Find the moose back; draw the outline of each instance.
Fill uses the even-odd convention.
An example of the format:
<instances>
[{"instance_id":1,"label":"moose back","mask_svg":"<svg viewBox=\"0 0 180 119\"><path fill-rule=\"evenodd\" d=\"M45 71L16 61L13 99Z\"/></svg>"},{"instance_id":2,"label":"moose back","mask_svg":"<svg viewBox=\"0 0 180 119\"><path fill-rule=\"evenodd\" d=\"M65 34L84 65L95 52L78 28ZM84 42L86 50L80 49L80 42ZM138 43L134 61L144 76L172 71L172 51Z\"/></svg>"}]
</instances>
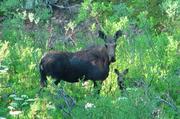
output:
<instances>
[{"instance_id":1,"label":"moose back","mask_svg":"<svg viewBox=\"0 0 180 119\"><path fill-rule=\"evenodd\" d=\"M102 46L93 46L87 49L82 50L77 52L67 52L51 51L47 53L41 58L39 66L40 74L41 80L40 78L40 83L43 88L47 85L47 76L51 76L56 81L54 82L56 85L62 80L73 83L74 82L78 82L79 80L80 79L84 77L84 80L92 80L95 84L95 81L102 81L106 79L109 73L109 65L113 62L115 62L115 54L116 42L118 38L123 34L120 30L115 33L114 37L110 37L105 35L102 31L99 31L99 37L103 39L106 43Z\"/></svg>"}]
</instances>

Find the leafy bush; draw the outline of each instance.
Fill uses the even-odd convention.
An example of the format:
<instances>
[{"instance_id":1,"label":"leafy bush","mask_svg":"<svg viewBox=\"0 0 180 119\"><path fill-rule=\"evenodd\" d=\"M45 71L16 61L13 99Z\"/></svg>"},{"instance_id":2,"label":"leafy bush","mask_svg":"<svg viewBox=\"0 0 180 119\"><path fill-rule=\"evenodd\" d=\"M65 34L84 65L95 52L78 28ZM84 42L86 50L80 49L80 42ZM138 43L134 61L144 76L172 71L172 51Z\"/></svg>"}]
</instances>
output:
<instances>
[{"instance_id":1,"label":"leafy bush","mask_svg":"<svg viewBox=\"0 0 180 119\"><path fill-rule=\"evenodd\" d=\"M119 2L115 0L110 2L106 1L103 2L98 0L94 1L85 0L81 5L79 14L66 25L65 30L74 30L79 24L89 22L89 30L94 32L100 29L107 34L112 35L120 28L123 32L123 36L117 40L116 55L116 61L110 67L109 77L104 81L100 96L94 93L93 84L90 80L87 85L82 82L74 84L70 84L66 82L61 82L59 86L53 87L53 80L48 80L48 87L42 91L41 95L38 94L39 88L39 77L38 68L39 60L45 51L47 51L46 45L51 34L48 27L52 25L50 21L52 15L49 9L39 3L32 11L23 9L23 5L22 1L16 0L7 0L0 3L0 16L5 16L1 23L2 27L0 37L0 104L1 106L0 115L9 118L78 118L115 118L119 119L130 118L134 119L145 118L178 118L180 101L179 90L180 64L179 60L180 56L179 43L180 34L179 23L179 1L166 0L140 1L142 0L126 1ZM89 41L86 35L80 32L76 41L76 47L72 47L72 45L66 46L60 41L54 47L59 50L76 51L85 47ZM117 83L117 77L114 73L115 68L122 70L129 68L129 73L125 76L126 92L119 91ZM62 87L67 95L58 92ZM68 105L70 99L74 104ZM55 26L57 30L60 26ZM101 44L101 41L97 41L97 43ZM76 101L74 102L70 98Z\"/></svg>"}]
</instances>

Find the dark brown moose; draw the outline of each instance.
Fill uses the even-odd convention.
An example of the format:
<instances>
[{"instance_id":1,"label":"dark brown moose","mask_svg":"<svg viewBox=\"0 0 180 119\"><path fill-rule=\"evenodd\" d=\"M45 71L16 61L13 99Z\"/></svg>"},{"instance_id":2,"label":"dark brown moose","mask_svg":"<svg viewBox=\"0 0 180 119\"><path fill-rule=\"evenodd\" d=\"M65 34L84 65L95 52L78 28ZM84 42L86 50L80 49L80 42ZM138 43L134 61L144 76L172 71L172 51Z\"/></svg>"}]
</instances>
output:
<instances>
[{"instance_id":1,"label":"dark brown moose","mask_svg":"<svg viewBox=\"0 0 180 119\"><path fill-rule=\"evenodd\" d=\"M114 71L117 75L118 77L117 78L117 82L120 90L124 91L126 88L124 82L125 78L124 80L124 77L128 72L130 70L126 69L125 70L121 72L120 73L118 69L114 69Z\"/></svg>"},{"instance_id":2,"label":"dark brown moose","mask_svg":"<svg viewBox=\"0 0 180 119\"><path fill-rule=\"evenodd\" d=\"M116 43L117 39L122 35L121 29L115 33L115 34L113 38L105 35L102 31L99 31L99 37L103 39L105 41L105 45L101 46L93 46L87 49L82 50L77 52L67 52L51 51L47 53L41 58L39 66L41 79L40 80L41 87L43 87L47 86L47 76L50 76L55 79L55 83L56 85L62 80L72 83L77 82L84 77L84 81L88 80L92 80L94 82L94 86L97 85L95 81L102 81L106 79L109 73L109 65L113 62L115 62L115 53Z\"/></svg>"}]
</instances>

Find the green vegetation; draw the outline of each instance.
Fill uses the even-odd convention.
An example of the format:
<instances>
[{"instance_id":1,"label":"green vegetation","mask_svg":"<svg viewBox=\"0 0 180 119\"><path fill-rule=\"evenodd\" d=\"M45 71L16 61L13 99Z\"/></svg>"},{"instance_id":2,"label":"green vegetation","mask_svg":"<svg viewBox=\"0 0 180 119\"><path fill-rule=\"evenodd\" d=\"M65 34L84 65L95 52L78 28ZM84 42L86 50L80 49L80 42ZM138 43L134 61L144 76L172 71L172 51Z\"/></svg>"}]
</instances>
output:
<instances>
[{"instance_id":1,"label":"green vegetation","mask_svg":"<svg viewBox=\"0 0 180 119\"><path fill-rule=\"evenodd\" d=\"M114 0L110 2L105 0L84 0L80 5L80 1L76 0L68 1L72 3L64 6L79 4L79 12L74 15L70 9L62 11L51 12L61 8L55 9L40 0L31 0L34 2L29 2L29 0L2 0L0 3L0 117L8 118L20 118L24 119L31 118L36 118L40 119L45 118L50 118L99 119L177 119L180 117L180 0L121 0L121 2ZM39 95L39 91L40 87L39 80L38 64L40 59L45 52L52 48L56 50L71 51L76 51L81 49L87 47L89 43L102 44L103 42L95 36L96 32L100 29L107 34L113 35L117 30L122 29L124 36L118 39L116 51L116 62L111 65L111 69L108 78L104 81L100 96L95 93L91 80L85 87L83 82L72 84L62 81L59 86L54 86L52 80L48 80L48 87ZM125 77L125 82L127 89L125 93L120 92L117 83L117 77L114 71L115 67L121 71L128 68L129 72ZM55 2L59 0L46 0L46 2ZM57 18L57 13L62 17ZM72 37L62 37L63 35ZM57 24L57 19L60 21Z\"/></svg>"}]
</instances>

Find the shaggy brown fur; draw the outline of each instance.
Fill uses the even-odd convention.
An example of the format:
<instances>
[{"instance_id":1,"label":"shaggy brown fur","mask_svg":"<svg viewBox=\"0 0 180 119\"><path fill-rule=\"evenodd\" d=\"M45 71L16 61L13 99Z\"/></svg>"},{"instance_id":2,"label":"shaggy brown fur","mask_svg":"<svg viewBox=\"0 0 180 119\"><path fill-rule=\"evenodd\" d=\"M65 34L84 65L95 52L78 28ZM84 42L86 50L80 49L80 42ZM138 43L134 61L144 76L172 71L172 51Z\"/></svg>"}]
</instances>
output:
<instances>
[{"instance_id":1,"label":"shaggy brown fur","mask_svg":"<svg viewBox=\"0 0 180 119\"><path fill-rule=\"evenodd\" d=\"M99 32L100 37L104 39L106 44L103 46L93 46L90 48L76 52L72 53L73 52L63 52L51 51L47 53L41 58L40 65L39 64L41 78L40 82L42 87L46 86L47 84L46 80L47 80L46 76L50 76L55 79L56 79L55 83L56 85L62 80L73 83L73 82L77 82L83 77L85 77L84 81L85 80L92 80L93 82L98 81L96 80L102 81L106 79L109 73L109 67L110 63L115 61L115 43L118 37L122 35L121 31L117 31L114 37L114 38L108 40L106 36L103 32Z\"/></svg>"}]
</instances>

